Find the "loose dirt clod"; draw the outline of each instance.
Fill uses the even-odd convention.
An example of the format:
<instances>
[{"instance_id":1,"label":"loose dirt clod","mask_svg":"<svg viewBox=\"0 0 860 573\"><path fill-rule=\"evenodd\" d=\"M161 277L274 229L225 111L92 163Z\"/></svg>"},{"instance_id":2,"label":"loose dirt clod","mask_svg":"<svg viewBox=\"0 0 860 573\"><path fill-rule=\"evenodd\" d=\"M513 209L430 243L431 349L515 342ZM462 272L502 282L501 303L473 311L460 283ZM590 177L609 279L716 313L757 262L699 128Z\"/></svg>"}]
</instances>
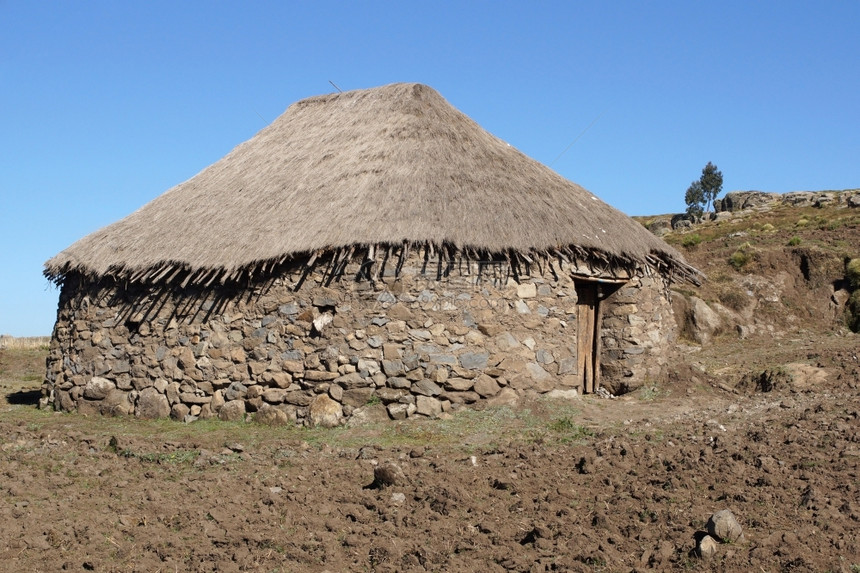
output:
<instances>
[{"instance_id":1,"label":"loose dirt clod","mask_svg":"<svg viewBox=\"0 0 860 573\"><path fill-rule=\"evenodd\" d=\"M406 481L405 474L400 466L393 462L385 462L378 465L374 468L374 479L369 488L377 489L390 486L399 485L403 485Z\"/></svg>"}]
</instances>

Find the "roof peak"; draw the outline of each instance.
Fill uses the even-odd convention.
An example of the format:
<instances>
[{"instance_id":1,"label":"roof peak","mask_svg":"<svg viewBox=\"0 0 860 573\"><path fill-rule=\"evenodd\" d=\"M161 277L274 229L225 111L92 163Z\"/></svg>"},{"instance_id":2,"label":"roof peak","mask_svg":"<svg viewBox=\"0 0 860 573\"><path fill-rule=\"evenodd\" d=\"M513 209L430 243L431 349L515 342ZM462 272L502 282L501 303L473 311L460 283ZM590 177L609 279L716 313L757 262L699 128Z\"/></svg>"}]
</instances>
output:
<instances>
[{"instance_id":1,"label":"roof peak","mask_svg":"<svg viewBox=\"0 0 860 573\"><path fill-rule=\"evenodd\" d=\"M395 83L380 87L312 97L294 103L270 125L195 176L173 188L125 218L82 239L46 263L46 273L55 278L74 268L98 275L115 273L121 268L133 273L170 264L189 269L234 269L304 253L355 245L414 243L444 245L487 252L539 252L571 247L607 260L628 260L646 264L652 254L684 265L680 255L629 217L487 132L430 87L419 83Z\"/></svg>"}]
</instances>

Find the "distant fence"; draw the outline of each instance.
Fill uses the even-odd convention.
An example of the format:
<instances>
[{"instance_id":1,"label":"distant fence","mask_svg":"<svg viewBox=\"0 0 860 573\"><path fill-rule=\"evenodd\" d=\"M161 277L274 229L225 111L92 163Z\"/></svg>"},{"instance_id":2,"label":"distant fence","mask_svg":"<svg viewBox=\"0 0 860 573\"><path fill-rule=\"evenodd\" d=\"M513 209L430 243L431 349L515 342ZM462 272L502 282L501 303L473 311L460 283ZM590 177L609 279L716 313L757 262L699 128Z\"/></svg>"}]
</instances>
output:
<instances>
[{"instance_id":1,"label":"distant fence","mask_svg":"<svg viewBox=\"0 0 860 573\"><path fill-rule=\"evenodd\" d=\"M37 348L49 345L51 338L47 336L35 337L14 337L6 335L0 335L0 349L28 349Z\"/></svg>"}]
</instances>

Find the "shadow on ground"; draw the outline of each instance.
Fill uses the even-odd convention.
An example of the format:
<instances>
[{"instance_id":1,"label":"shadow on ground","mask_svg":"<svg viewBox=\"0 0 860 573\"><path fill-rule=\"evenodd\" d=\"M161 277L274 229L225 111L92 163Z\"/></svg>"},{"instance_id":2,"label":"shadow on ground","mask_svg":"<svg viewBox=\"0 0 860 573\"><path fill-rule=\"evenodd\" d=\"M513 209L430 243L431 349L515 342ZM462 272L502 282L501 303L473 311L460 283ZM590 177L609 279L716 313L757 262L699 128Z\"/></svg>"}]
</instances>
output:
<instances>
[{"instance_id":1,"label":"shadow on ground","mask_svg":"<svg viewBox=\"0 0 860 573\"><path fill-rule=\"evenodd\" d=\"M41 396L41 390L36 389L34 390L24 390L10 393L6 395L6 400L8 404L15 405L30 405L34 406L38 405L39 400Z\"/></svg>"}]
</instances>

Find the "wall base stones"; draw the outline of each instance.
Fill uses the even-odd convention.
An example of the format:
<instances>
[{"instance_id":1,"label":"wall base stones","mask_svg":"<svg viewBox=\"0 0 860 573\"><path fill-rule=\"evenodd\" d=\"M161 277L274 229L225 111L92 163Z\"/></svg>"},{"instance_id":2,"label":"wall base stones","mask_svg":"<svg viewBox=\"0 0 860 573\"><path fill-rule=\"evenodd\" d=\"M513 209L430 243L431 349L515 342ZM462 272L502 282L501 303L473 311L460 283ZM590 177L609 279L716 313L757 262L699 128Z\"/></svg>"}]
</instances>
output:
<instances>
[{"instance_id":1,"label":"wall base stones","mask_svg":"<svg viewBox=\"0 0 860 573\"><path fill-rule=\"evenodd\" d=\"M361 268L348 269L338 281L327 276L325 263L310 269L298 265L239 290L231 286L179 289L114 284L108 279L95 284L74 273L64 278L41 404L61 410L190 420L215 417L229 421L252 416L264 422L331 426L339 424L357 412L381 412L392 419L440 415L482 400L501 405L522 396L558 390L581 390L582 376L577 370L577 300L573 268L563 261L545 261L514 278L509 267L493 261L480 270L473 263L442 269L439 263L413 256L398 268L397 276L361 277ZM635 274L624 286L603 289L602 382L612 393L626 392L663 375L676 328L662 278Z\"/></svg>"}]
</instances>

